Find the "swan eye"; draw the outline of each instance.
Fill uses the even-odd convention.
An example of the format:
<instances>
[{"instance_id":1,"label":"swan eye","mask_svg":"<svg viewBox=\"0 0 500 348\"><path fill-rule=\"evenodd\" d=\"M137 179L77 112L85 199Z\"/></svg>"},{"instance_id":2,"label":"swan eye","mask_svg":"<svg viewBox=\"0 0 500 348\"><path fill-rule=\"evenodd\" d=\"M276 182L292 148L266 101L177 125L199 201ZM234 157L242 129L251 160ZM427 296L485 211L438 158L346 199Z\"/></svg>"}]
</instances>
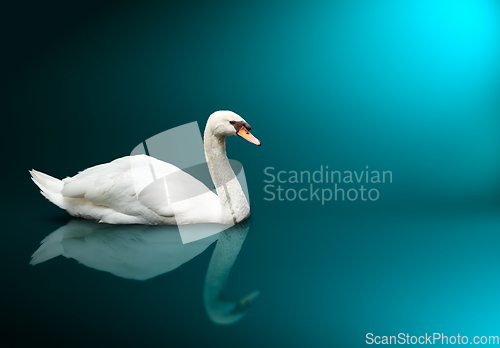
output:
<instances>
[{"instance_id":1,"label":"swan eye","mask_svg":"<svg viewBox=\"0 0 500 348\"><path fill-rule=\"evenodd\" d=\"M234 121L229 121L230 124L234 124L236 122Z\"/></svg>"}]
</instances>

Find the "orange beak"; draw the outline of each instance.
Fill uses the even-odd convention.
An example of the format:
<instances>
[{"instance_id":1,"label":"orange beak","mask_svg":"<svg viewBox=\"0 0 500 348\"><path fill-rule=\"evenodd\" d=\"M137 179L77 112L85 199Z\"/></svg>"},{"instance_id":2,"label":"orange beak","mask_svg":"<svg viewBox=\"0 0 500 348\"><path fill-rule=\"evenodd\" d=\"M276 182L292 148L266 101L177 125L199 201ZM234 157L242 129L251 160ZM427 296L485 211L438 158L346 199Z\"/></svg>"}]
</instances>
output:
<instances>
[{"instance_id":1,"label":"orange beak","mask_svg":"<svg viewBox=\"0 0 500 348\"><path fill-rule=\"evenodd\" d=\"M237 135L258 146L262 145L261 144L261 142L256 138L243 126L242 125L240 129L237 133Z\"/></svg>"}]
</instances>

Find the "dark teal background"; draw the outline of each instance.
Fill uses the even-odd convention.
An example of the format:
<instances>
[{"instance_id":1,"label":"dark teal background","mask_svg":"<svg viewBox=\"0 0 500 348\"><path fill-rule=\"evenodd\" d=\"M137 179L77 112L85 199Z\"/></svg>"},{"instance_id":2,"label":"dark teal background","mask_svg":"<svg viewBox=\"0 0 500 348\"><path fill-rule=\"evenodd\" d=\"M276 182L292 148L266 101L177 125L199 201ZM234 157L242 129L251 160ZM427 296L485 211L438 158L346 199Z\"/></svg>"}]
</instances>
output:
<instances>
[{"instance_id":1,"label":"dark teal background","mask_svg":"<svg viewBox=\"0 0 500 348\"><path fill-rule=\"evenodd\" d=\"M500 2L492 0L353 1L184 2L19 2L4 6L1 16L3 62L1 72L2 155L3 281L1 341L7 346L364 346L366 332L381 335L444 333L450 335L500 335ZM230 277L229 292L234 298L260 286L262 293L246 317L231 327L214 326L204 314L202 299L203 280L213 247L173 272L143 283L124 280L59 258L33 268L27 263L42 238L69 220L66 213L44 200L28 177L31 167L59 178L76 174L79 170L126 155L140 142L169 128L197 120L203 129L208 115L220 109L234 110L252 125L252 133L262 141L260 149L240 139L228 139L228 156L244 164L252 205L251 229ZM394 183L378 186L381 198L376 202L265 202L263 168L271 166L279 170L317 170L323 164L334 170L392 170Z\"/></svg>"}]
</instances>

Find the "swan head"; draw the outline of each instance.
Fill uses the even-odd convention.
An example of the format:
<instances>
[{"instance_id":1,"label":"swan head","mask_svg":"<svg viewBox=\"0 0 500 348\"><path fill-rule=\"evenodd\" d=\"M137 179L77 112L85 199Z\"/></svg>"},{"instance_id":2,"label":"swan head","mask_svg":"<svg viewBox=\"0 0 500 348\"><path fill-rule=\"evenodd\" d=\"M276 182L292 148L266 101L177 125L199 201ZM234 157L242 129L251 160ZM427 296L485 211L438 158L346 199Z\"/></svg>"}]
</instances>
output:
<instances>
[{"instance_id":1,"label":"swan head","mask_svg":"<svg viewBox=\"0 0 500 348\"><path fill-rule=\"evenodd\" d=\"M212 133L216 138L222 138L235 135L239 136L256 145L260 146L261 142L250 133L251 127L241 116L231 111L218 111L211 114L207 122L206 130Z\"/></svg>"},{"instance_id":2,"label":"swan head","mask_svg":"<svg viewBox=\"0 0 500 348\"><path fill-rule=\"evenodd\" d=\"M241 299L236 301L225 298L225 295L221 295L214 301L213 301L209 307L206 307L209 317L214 323L222 325L228 325L233 324L238 321L242 318L247 314L248 310L255 299L260 294L260 290L256 290Z\"/></svg>"}]
</instances>

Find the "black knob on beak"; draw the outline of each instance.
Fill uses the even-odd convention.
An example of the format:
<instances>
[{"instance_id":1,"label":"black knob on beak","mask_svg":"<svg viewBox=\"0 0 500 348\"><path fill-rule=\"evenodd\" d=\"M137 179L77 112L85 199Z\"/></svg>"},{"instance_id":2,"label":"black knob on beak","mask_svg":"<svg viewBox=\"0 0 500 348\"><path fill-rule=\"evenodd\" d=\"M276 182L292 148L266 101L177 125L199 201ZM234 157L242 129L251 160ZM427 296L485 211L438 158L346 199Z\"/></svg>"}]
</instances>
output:
<instances>
[{"instance_id":1,"label":"black knob on beak","mask_svg":"<svg viewBox=\"0 0 500 348\"><path fill-rule=\"evenodd\" d=\"M236 122L232 123L237 133L241 128L242 126L249 130L251 129L250 125L244 121L238 121L240 122Z\"/></svg>"}]
</instances>

